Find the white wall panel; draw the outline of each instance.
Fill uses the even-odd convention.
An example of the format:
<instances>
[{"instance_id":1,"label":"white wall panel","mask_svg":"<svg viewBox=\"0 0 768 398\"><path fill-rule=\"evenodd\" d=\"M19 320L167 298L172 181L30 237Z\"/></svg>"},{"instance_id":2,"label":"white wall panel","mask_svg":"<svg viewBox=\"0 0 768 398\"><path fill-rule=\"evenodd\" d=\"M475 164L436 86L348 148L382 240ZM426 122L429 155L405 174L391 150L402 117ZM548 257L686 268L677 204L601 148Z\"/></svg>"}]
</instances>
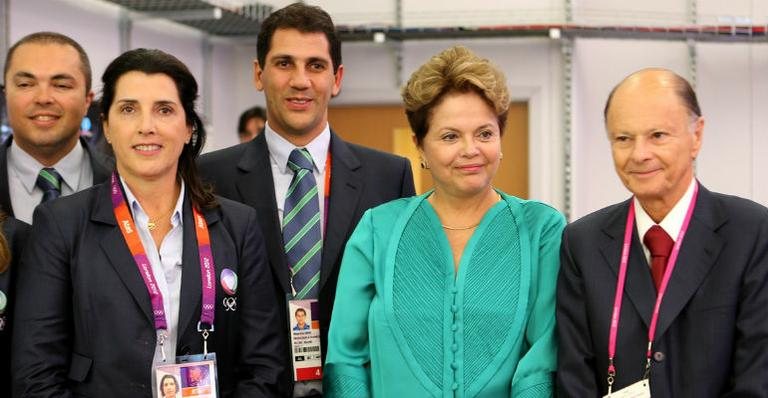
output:
<instances>
[{"instance_id":1,"label":"white wall panel","mask_svg":"<svg viewBox=\"0 0 768 398\"><path fill-rule=\"evenodd\" d=\"M686 0L671 1L667 0L622 1L610 0L572 0L574 19L576 23L608 25L656 26L675 25L681 25L687 22L688 9Z\"/></svg>"},{"instance_id":2,"label":"white wall panel","mask_svg":"<svg viewBox=\"0 0 768 398\"><path fill-rule=\"evenodd\" d=\"M754 108L752 90L756 88L752 83L750 44L708 44L697 45L699 59L697 93L706 121L702 151L697 162L697 173L702 183L712 190L724 192L751 198L753 183L753 136L752 125Z\"/></svg>"},{"instance_id":3,"label":"white wall panel","mask_svg":"<svg viewBox=\"0 0 768 398\"><path fill-rule=\"evenodd\" d=\"M755 45L750 48L752 64L750 71L752 79L751 85L752 107L752 123L750 127L753 138L752 157L753 161L752 185L753 183L752 198L762 204L768 207L768 110L768 72L768 45Z\"/></svg>"},{"instance_id":4,"label":"white wall panel","mask_svg":"<svg viewBox=\"0 0 768 398\"><path fill-rule=\"evenodd\" d=\"M119 40L117 24L118 8L109 4L101 2L95 2L86 8L71 1L29 0L11 0L9 7L9 46L27 34L43 30L59 32L69 36L78 41L88 54L93 72L92 85L97 92L100 88L100 76L110 61L119 54Z\"/></svg>"},{"instance_id":5,"label":"white wall panel","mask_svg":"<svg viewBox=\"0 0 768 398\"><path fill-rule=\"evenodd\" d=\"M686 46L680 43L621 40L593 39L581 39L576 41L574 48L573 117L573 134L571 150L573 165L572 196L572 218L576 219L593 211L628 198L630 194L624 187L614 171L610 148L603 122L603 111L606 99L612 88L630 73L646 67L662 67L671 69L687 78L688 63Z\"/></svg>"}]
</instances>

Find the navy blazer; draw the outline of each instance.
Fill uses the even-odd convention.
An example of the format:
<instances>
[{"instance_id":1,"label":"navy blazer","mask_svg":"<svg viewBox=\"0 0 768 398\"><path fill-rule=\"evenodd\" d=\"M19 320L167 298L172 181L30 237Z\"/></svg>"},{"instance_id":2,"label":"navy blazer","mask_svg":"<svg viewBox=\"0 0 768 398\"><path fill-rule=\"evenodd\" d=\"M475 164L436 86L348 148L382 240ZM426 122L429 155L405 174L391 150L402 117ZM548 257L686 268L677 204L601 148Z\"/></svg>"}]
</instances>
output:
<instances>
[{"instance_id":1,"label":"navy blazer","mask_svg":"<svg viewBox=\"0 0 768 398\"><path fill-rule=\"evenodd\" d=\"M342 253L348 239L365 210L397 198L411 196L415 193L410 162L404 158L345 142L331 131L330 147L332 168L329 206L326 222L326 228L322 251L320 289L319 295L321 339L323 347L327 347L327 334L331 316ZM260 226L266 240L267 252L275 281L276 299L285 303L286 295L291 293L289 269L284 251L281 228L278 216L269 152L263 132L251 141L204 155L200 158L199 169L206 180L214 185L217 194L248 205L256 209ZM281 323L286 341L289 336L289 320L283 303ZM286 385L293 385L286 378Z\"/></svg>"},{"instance_id":2,"label":"navy blazer","mask_svg":"<svg viewBox=\"0 0 768 398\"><path fill-rule=\"evenodd\" d=\"M149 295L114 216L108 182L39 206L35 211L33 231L19 271L13 354L14 394L25 397L151 397L153 389L150 380L156 337ZM216 280L215 330L208 339L208 349L217 354L219 389L221 397L276 397L278 378L285 366L284 349L271 274L253 209L219 197L220 207L202 212L208 224L217 280L224 268L232 269L238 276L237 311L226 311L222 301L227 295ZM191 207L187 198L184 205L183 240L183 260L177 345L177 355L202 353L202 336L197 330L201 305L201 275Z\"/></svg>"},{"instance_id":3,"label":"navy blazer","mask_svg":"<svg viewBox=\"0 0 768 398\"><path fill-rule=\"evenodd\" d=\"M650 380L651 394L654 398L761 397L768 396L768 246L768 209L749 200L710 192L701 185L693 215L661 305L651 363ZM557 315L559 342L558 390L561 397L601 397L607 392L608 336L629 200L588 215L566 227L561 248L561 270L558 282ZM648 329L656 297L656 290L635 228L632 241L619 326L615 361L617 373L614 391L640 380L645 366Z\"/></svg>"},{"instance_id":4,"label":"navy blazer","mask_svg":"<svg viewBox=\"0 0 768 398\"><path fill-rule=\"evenodd\" d=\"M23 222L12 218L8 218L2 222L2 232L11 254L11 261L8 269L4 272L0 273L0 292L4 294L6 298L6 306L4 312L0 314L3 318L4 325L0 330L0 397L11 397L10 359L11 343L11 329L13 322L13 307L15 300L15 278L16 272L22 252L27 240L30 230L30 226Z\"/></svg>"},{"instance_id":5,"label":"navy blazer","mask_svg":"<svg viewBox=\"0 0 768 398\"><path fill-rule=\"evenodd\" d=\"M110 157L100 152L87 143L84 138L80 137L80 143L89 156L93 174L93 185L106 181L114 169L114 160ZM9 216L14 217L9 188L8 165L8 159L7 152L10 147L13 137L11 135L0 147L0 206Z\"/></svg>"}]
</instances>

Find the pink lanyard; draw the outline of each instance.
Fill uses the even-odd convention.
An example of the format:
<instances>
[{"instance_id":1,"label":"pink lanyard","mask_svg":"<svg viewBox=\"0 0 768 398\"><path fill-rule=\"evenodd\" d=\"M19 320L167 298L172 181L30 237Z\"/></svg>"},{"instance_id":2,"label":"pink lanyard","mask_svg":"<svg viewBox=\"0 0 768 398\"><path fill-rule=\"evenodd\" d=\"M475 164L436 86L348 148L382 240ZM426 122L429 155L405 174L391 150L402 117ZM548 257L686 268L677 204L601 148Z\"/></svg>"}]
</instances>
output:
<instances>
[{"instance_id":1,"label":"pink lanyard","mask_svg":"<svg viewBox=\"0 0 768 398\"><path fill-rule=\"evenodd\" d=\"M616 373L614 362L617 336L627 268L635 217L634 199L631 199L627 218L617 283L610 328L608 352L609 359L608 372L608 387L610 392ZM677 259L682 242L688 228L691 219L698 193L698 186L696 182L690 203L687 210L685 218L668 260L666 268L657 296L648 332L648 346L646 354L646 377L650 367L650 361L652 344L654 340L661 303Z\"/></svg>"},{"instance_id":2,"label":"pink lanyard","mask_svg":"<svg viewBox=\"0 0 768 398\"><path fill-rule=\"evenodd\" d=\"M123 194L118 175L115 171L111 177L111 194L114 213L122 233L136 264L150 296L156 330L166 331L168 327L164 309L162 293L159 289L149 261L145 252ZM200 321L197 329L203 333L204 340L207 339L208 331L214 331L215 295L215 269L210 244L210 239L206 221L198 211L193 206L193 211L200 262L202 285L202 305ZM162 332L159 343L161 346L165 336Z\"/></svg>"}]
</instances>

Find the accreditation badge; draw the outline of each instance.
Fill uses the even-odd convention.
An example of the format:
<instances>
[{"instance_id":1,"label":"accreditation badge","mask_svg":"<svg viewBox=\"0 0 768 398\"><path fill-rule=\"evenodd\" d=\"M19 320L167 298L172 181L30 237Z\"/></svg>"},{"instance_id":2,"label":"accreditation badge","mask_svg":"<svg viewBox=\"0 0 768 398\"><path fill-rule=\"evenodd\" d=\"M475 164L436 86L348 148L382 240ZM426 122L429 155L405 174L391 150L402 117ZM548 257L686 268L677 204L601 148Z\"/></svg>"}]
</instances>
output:
<instances>
[{"instance_id":1,"label":"accreditation badge","mask_svg":"<svg viewBox=\"0 0 768 398\"><path fill-rule=\"evenodd\" d=\"M320 335L320 326L318 318L319 310L318 300L312 299L310 300L288 300L289 320L289 326L291 338L292 360L295 381L318 380L322 378L322 361Z\"/></svg>"},{"instance_id":2,"label":"accreditation badge","mask_svg":"<svg viewBox=\"0 0 768 398\"><path fill-rule=\"evenodd\" d=\"M642 380L622 389L612 393L605 395L604 398L649 398L651 397L648 378Z\"/></svg>"},{"instance_id":3,"label":"accreditation badge","mask_svg":"<svg viewBox=\"0 0 768 398\"><path fill-rule=\"evenodd\" d=\"M6 324L5 310L7 306L8 302L7 298L5 294L1 289L0 291L0 332L5 330Z\"/></svg>"},{"instance_id":4,"label":"accreditation badge","mask_svg":"<svg viewBox=\"0 0 768 398\"><path fill-rule=\"evenodd\" d=\"M200 398L218 398L218 383L215 353L210 353L206 355L201 354L177 357L175 364L155 364L154 371L155 388L152 396L162 398L185 398L189 397Z\"/></svg>"}]
</instances>

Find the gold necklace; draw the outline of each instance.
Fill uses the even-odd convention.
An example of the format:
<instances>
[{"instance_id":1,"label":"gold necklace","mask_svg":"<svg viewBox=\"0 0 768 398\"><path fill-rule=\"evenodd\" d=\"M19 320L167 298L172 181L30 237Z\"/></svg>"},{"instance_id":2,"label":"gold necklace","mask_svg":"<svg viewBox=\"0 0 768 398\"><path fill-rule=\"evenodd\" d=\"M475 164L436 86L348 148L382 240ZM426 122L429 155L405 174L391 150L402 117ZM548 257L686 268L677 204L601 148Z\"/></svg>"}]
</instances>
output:
<instances>
[{"instance_id":1,"label":"gold necklace","mask_svg":"<svg viewBox=\"0 0 768 398\"><path fill-rule=\"evenodd\" d=\"M455 231L467 230L475 228L479 225L480 222L477 223L473 225L462 227L454 227L442 224L440 225L445 229Z\"/></svg>"},{"instance_id":2,"label":"gold necklace","mask_svg":"<svg viewBox=\"0 0 768 398\"><path fill-rule=\"evenodd\" d=\"M154 231L157 227L157 223L161 220L165 218L169 215L170 215L174 208L171 208L171 209L160 216L159 217L151 218L148 217L147 226L150 232Z\"/></svg>"}]
</instances>

